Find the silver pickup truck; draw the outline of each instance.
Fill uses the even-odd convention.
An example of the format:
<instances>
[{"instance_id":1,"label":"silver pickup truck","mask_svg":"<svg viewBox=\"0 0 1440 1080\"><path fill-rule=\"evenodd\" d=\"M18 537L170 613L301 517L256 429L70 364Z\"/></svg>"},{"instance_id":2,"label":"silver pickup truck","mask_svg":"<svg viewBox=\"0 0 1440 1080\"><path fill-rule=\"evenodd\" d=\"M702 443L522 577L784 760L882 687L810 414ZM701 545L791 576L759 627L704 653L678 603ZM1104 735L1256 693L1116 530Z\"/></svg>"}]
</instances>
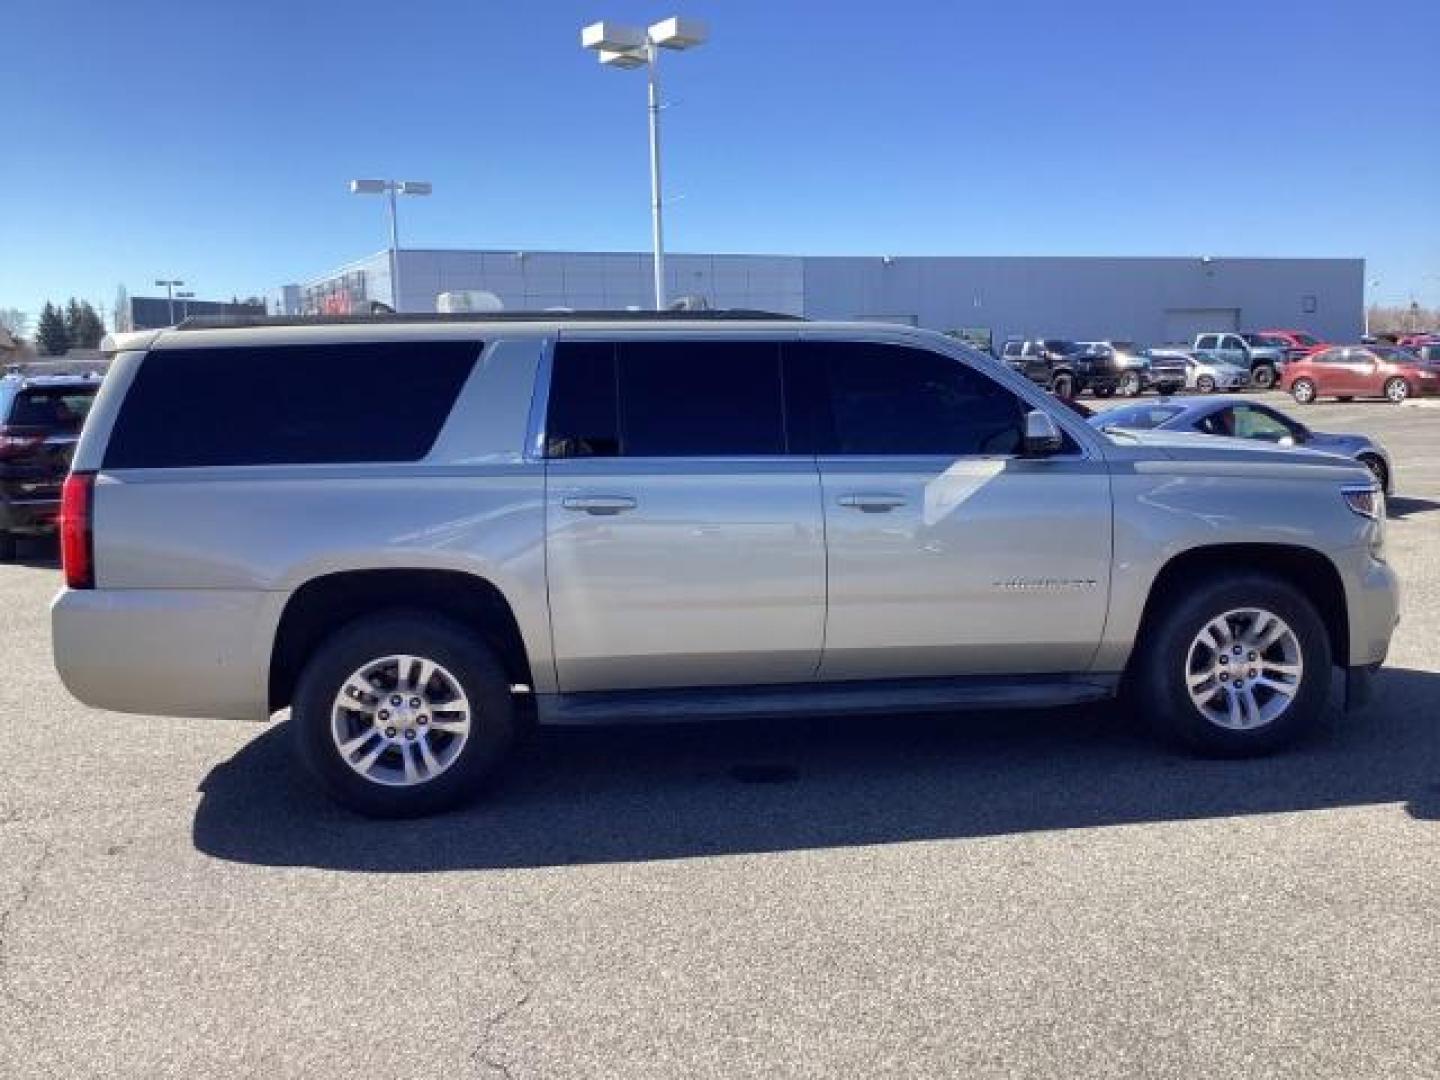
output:
<instances>
[{"instance_id":1,"label":"silver pickup truck","mask_svg":"<svg viewBox=\"0 0 1440 1080\"><path fill-rule=\"evenodd\" d=\"M122 336L64 485L61 534L67 585L53 603L54 656L65 685L85 703L122 712L261 719L288 707L295 753L334 798L365 814L399 816L433 812L466 800L494 775L525 724L733 716L1055 706L1124 697L1165 736L1210 755L1258 754L1287 744L1321 716L1337 665L1356 695L1385 655L1397 616L1397 582L1385 559L1384 500L1366 469L1344 458L1196 435L1100 433L1021 375L945 336L907 328L690 313L677 318L613 315L459 317L169 330Z\"/></svg>"}]
</instances>

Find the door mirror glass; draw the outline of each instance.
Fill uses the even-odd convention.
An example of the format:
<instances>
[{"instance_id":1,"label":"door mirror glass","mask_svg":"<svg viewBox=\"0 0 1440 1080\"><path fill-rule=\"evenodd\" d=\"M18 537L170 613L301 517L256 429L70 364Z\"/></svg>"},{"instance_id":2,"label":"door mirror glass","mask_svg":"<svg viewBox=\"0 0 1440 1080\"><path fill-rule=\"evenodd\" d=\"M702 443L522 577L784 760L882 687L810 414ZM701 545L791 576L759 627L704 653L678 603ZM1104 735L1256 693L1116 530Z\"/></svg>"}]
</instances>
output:
<instances>
[{"instance_id":1,"label":"door mirror glass","mask_svg":"<svg viewBox=\"0 0 1440 1080\"><path fill-rule=\"evenodd\" d=\"M1038 458L1050 456L1059 452L1063 445L1063 438L1059 428L1055 422L1047 413L1037 410L1032 410L1025 415L1023 446L1023 456L1030 458Z\"/></svg>"},{"instance_id":2,"label":"door mirror glass","mask_svg":"<svg viewBox=\"0 0 1440 1080\"><path fill-rule=\"evenodd\" d=\"M1282 437L1277 441L1277 445L1284 447L1292 447L1296 445L1295 437L1288 435Z\"/></svg>"}]
</instances>

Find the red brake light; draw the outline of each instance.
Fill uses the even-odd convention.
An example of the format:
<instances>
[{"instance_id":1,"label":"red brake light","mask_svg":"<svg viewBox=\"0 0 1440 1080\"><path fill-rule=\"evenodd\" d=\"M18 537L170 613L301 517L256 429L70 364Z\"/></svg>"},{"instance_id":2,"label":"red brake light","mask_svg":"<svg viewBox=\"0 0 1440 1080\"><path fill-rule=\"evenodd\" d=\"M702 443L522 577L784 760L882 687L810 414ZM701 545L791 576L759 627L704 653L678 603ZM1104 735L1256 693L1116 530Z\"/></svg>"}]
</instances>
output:
<instances>
[{"instance_id":1,"label":"red brake light","mask_svg":"<svg viewBox=\"0 0 1440 1080\"><path fill-rule=\"evenodd\" d=\"M62 490L59 530L62 561L67 587L74 589L93 589L95 585L93 550L93 521L92 517L95 474L90 472L72 472L65 479Z\"/></svg>"}]
</instances>

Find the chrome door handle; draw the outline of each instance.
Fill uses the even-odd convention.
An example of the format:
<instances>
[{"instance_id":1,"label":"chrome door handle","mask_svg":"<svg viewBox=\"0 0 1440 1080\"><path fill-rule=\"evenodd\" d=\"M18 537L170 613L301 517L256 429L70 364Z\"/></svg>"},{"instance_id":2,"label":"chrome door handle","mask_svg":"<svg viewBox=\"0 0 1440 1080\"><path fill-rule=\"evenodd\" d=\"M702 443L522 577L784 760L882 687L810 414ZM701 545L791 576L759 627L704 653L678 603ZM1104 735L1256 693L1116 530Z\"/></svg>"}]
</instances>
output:
<instances>
[{"instance_id":1,"label":"chrome door handle","mask_svg":"<svg viewBox=\"0 0 1440 1080\"><path fill-rule=\"evenodd\" d=\"M877 513L886 512L906 504L906 500L902 495L887 493L853 493L840 496L837 501L840 506L859 510L866 513Z\"/></svg>"},{"instance_id":2,"label":"chrome door handle","mask_svg":"<svg viewBox=\"0 0 1440 1080\"><path fill-rule=\"evenodd\" d=\"M562 497L561 504L566 510L581 511L594 515L612 515L635 509L639 503L634 497L624 496L611 496L575 497Z\"/></svg>"}]
</instances>

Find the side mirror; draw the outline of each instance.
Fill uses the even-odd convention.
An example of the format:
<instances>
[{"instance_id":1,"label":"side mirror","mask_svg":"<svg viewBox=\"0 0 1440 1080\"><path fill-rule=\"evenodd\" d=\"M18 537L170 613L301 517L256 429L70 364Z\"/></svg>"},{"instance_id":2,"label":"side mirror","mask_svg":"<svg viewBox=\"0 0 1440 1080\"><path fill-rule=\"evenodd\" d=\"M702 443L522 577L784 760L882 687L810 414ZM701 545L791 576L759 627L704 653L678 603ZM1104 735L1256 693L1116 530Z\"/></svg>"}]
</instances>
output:
<instances>
[{"instance_id":1,"label":"side mirror","mask_svg":"<svg viewBox=\"0 0 1440 1080\"><path fill-rule=\"evenodd\" d=\"M1025 415L1022 456L1029 458L1043 458L1057 453L1063 448L1063 436L1058 426L1048 413L1034 409Z\"/></svg>"},{"instance_id":2,"label":"side mirror","mask_svg":"<svg viewBox=\"0 0 1440 1080\"><path fill-rule=\"evenodd\" d=\"M1296 439L1290 435L1285 435L1277 440L1277 445L1284 447L1292 447L1296 445Z\"/></svg>"}]
</instances>

